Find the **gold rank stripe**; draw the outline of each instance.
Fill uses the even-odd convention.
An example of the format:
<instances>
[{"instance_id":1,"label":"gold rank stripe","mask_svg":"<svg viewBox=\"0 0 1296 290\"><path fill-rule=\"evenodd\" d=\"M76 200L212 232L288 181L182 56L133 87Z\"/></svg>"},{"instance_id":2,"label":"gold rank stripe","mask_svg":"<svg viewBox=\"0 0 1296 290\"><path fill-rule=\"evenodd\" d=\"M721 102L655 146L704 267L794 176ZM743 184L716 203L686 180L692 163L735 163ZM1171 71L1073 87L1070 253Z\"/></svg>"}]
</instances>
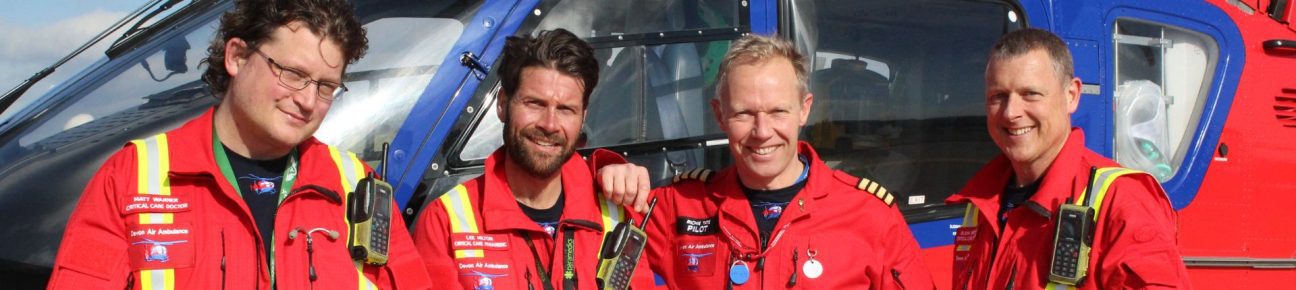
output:
<instances>
[{"instance_id":1,"label":"gold rank stripe","mask_svg":"<svg viewBox=\"0 0 1296 290\"><path fill-rule=\"evenodd\" d=\"M172 195L169 180L169 146L167 136L163 134L158 134L146 139L130 141L137 147L137 187L141 195ZM140 290L175 290L175 270L171 268L142 270L136 272ZM174 213L140 213L137 218L140 225L165 224L174 224Z\"/></svg>"},{"instance_id":2,"label":"gold rank stripe","mask_svg":"<svg viewBox=\"0 0 1296 290\"><path fill-rule=\"evenodd\" d=\"M450 221L452 233L466 233L475 234L480 232L475 219L475 213L468 195L466 188L461 184L453 189L443 194L439 199L445 209ZM469 257L480 258L484 257L484 250L480 249L473 250L454 250L454 255L456 259Z\"/></svg>"},{"instance_id":3,"label":"gold rank stripe","mask_svg":"<svg viewBox=\"0 0 1296 290\"><path fill-rule=\"evenodd\" d=\"M894 204L895 196L879 184L867 178L861 177L859 181L856 185L857 189L863 190L874 194L879 199L883 201L887 206L891 206Z\"/></svg>"},{"instance_id":4,"label":"gold rank stripe","mask_svg":"<svg viewBox=\"0 0 1296 290\"><path fill-rule=\"evenodd\" d=\"M700 169L693 169L677 175L673 177L672 182L679 182L683 180L697 180L701 181L706 182L712 174L712 170L698 168Z\"/></svg>"}]
</instances>

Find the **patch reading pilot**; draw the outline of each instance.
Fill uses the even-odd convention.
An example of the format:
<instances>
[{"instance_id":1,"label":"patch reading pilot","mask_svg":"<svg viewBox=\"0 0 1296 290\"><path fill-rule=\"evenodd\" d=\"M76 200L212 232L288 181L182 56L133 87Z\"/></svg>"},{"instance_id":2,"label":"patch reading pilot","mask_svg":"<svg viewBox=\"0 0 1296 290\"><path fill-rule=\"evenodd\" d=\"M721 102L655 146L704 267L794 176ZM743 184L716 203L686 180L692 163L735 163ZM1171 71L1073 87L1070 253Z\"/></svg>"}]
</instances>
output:
<instances>
[{"instance_id":1,"label":"patch reading pilot","mask_svg":"<svg viewBox=\"0 0 1296 290\"><path fill-rule=\"evenodd\" d=\"M686 217L678 217L676 223L677 229L677 233L689 235L711 235L717 232L716 224L718 223L718 217L714 216L706 219L697 219Z\"/></svg>"}]
</instances>

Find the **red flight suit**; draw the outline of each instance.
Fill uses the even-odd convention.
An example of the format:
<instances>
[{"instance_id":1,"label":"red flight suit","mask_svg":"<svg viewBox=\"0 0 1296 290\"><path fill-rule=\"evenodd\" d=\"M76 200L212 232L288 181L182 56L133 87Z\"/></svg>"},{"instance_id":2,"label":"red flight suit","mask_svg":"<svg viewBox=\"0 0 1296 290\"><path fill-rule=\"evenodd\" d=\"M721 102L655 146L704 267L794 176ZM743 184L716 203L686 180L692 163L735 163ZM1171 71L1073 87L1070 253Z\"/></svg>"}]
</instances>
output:
<instances>
[{"instance_id":1,"label":"red flight suit","mask_svg":"<svg viewBox=\"0 0 1296 290\"><path fill-rule=\"evenodd\" d=\"M805 186L784 209L769 239L768 252L760 266L759 230L749 202L739 182L736 170L733 165L708 177L696 171L670 185L654 189L652 193L658 200L646 232L649 238L648 256L654 270L673 289L725 289L730 282L729 270L734 261L741 260L750 268L750 280L740 285L733 285L733 289L933 289L934 284L919 252L919 248L901 214L891 204L894 198L877 184L828 167L807 142L799 142L798 152L809 159L810 169ZM597 166L625 162L611 151L599 151L592 156ZM822 267L821 275L812 279L803 270L811 254ZM790 282L794 274L797 278L794 284ZM779 238L780 229L786 229Z\"/></svg>"},{"instance_id":2,"label":"red flight suit","mask_svg":"<svg viewBox=\"0 0 1296 290\"><path fill-rule=\"evenodd\" d=\"M144 186L139 184L137 145L132 143L110 157L90 181L68 223L48 287L52 289L122 289L130 285L136 289L271 289L269 267L264 254L266 249L243 197L229 183L214 160L212 110L166 134L169 162L169 192L167 196L147 195ZM364 289L346 243L349 236L344 207L347 195L336 159L355 156L310 138L296 147L299 153L298 174L292 189L277 210L274 237L275 281L278 289ZM391 227L389 261L385 266L363 266L364 278L383 289L429 289L430 283L401 219L395 217ZM336 240L319 231L313 235L313 262L309 262L304 236L289 239L291 228L322 228L338 232ZM168 215L166 224L148 224L143 220L154 215ZM319 279L312 283L308 276L308 268L312 263ZM352 167L364 173L372 171L366 167ZM164 275L152 275L166 271L153 269L175 269ZM400 217L393 203L391 216ZM364 165L351 157L352 164Z\"/></svg>"},{"instance_id":3,"label":"red flight suit","mask_svg":"<svg viewBox=\"0 0 1296 290\"><path fill-rule=\"evenodd\" d=\"M1085 148L1083 131L1073 128L1063 148L1047 170L1037 191L1024 205L1008 211L1006 225L1002 229L995 218L1001 205L1000 194L1014 174L1009 161L1001 155L982 168L961 191L947 199L947 203L971 202L980 213L975 226L961 228L956 239L952 283L953 289L1004 289L1011 284L1014 289L1046 289L1051 264L1057 207L1071 197L1077 197L1087 186L1091 167L1116 167L1117 163ZM1188 289L1189 285L1186 268L1176 246L1177 238L1176 216L1164 192L1155 179L1145 174L1118 177L1111 186L1101 207L1095 233L1087 280L1078 285L1080 289Z\"/></svg>"},{"instance_id":4,"label":"red flight suit","mask_svg":"<svg viewBox=\"0 0 1296 290\"><path fill-rule=\"evenodd\" d=\"M616 226L603 218L590 169L576 153L564 163L560 171L565 202L556 237L552 237L537 224L523 213L507 183L503 162L506 152L501 147L486 159L484 174L458 186L428 204L417 219L414 232L414 243L426 263L426 269L439 289L475 289L480 286L491 286L495 289L544 289L536 263L537 257L550 271L550 280L555 289L563 289L565 261L565 242L570 228L574 244L574 271L578 289L598 289L595 281L600 260L599 255L604 235L604 226ZM479 234L456 233L453 229L455 222L466 222L450 215L446 209L454 210L455 202L447 198L456 194L467 197L471 202L470 219ZM632 289L652 289L655 282L645 263L640 262L631 281ZM625 212L625 207L615 206L616 213ZM535 254L527 243L528 238L534 244ZM463 255L469 251L478 251L478 255Z\"/></svg>"}]
</instances>

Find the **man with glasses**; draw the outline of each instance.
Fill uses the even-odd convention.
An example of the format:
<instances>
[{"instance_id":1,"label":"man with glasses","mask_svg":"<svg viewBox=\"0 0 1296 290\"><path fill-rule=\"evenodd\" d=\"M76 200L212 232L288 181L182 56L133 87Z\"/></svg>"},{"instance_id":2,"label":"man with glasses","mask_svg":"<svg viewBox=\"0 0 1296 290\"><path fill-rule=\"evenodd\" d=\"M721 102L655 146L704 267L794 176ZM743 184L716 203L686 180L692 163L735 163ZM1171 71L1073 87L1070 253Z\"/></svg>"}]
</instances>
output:
<instances>
[{"instance_id":1,"label":"man with glasses","mask_svg":"<svg viewBox=\"0 0 1296 290\"><path fill-rule=\"evenodd\" d=\"M312 138L333 103L347 90L342 79L346 66L362 57L368 48L365 33L346 0L309 0L305 1L239 1L234 10L225 14L216 37L211 44L203 78L220 104L178 129L132 142L109 159L90 182L68 224L49 285L52 289L304 289L319 288L366 289L429 289L430 282L401 219L392 219L388 261L374 264L354 260L348 242L354 234L345 210L358 180L373 172L354 155Z\"/></svg>"}]
</instances>

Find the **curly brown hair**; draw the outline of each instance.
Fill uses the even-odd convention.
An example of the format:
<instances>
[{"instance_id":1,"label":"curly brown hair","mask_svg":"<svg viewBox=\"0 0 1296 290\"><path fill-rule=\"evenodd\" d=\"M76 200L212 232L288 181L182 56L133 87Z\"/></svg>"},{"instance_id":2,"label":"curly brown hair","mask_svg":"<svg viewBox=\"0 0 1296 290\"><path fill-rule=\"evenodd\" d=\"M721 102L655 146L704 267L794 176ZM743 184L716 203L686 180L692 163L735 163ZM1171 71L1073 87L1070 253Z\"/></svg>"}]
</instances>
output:
<instances>
[{"instance_id":1,"label":"curly brown hair","mask_svg":"<svg viewBox=\"0 0 1296 290\"><path fill-rule=\"evenodd\" d=\"M346 64L351 64L363 57L369 47L365 30L355 16L349 1L339 0L238 0L235 9L224 14L217 34L208 47L208 57L201 62L208 66L202 77L214 95L220 98L227 91L230 77L224 66L225 58L225 44L231 39L237 37L247 42L250 54L264 41L270 38L271 33L279 27L298 21L313 32L327 39L331 39L341 47Z\"/></svg>"}]
</instances>

